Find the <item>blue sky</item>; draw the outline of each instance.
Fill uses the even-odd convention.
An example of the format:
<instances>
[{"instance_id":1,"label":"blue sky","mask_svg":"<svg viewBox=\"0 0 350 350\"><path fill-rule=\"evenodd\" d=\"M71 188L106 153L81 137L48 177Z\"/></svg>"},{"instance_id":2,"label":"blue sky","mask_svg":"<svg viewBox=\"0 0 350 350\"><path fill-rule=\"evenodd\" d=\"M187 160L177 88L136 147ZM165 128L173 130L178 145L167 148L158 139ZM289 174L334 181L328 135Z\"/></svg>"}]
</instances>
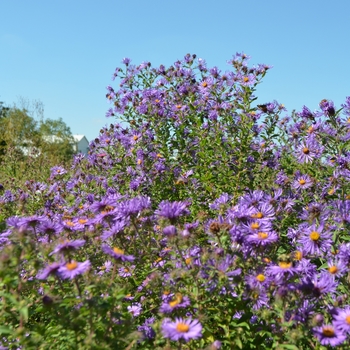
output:
<instances>
[{"instance_id":1,"label":"blue sky","mask_svg":"<svg viewBox=\"0 0 350 350\"><path fill-rule=\"evenodd\" d=\"M112 84L111 76L123 57L130 57L135 65L147 60L154 66L161 64L169 65L189 52L207 60L208 66L217 66L222 70L230 69L226 62L237 52L244 52L252 57L251 64L265 63L273 66L257 90L258 103L264 103L275 99L286 106L288 110L300 110L304 104L314 110L323 98L332 99L338 107L350 93L350 0L298 0L291 1L263 0L218 0L214 1L182 0L130 0L126 1L108 0L0 0L0 100L7 105L18 103L20 96L30 101L39 100L45 105L44 117L55 119L62 118L75 134L86 134L89 141L98 136L100 128L116 120L104 117L109 105L105 97L107 85Z\"/></svg>"}]
</instances>

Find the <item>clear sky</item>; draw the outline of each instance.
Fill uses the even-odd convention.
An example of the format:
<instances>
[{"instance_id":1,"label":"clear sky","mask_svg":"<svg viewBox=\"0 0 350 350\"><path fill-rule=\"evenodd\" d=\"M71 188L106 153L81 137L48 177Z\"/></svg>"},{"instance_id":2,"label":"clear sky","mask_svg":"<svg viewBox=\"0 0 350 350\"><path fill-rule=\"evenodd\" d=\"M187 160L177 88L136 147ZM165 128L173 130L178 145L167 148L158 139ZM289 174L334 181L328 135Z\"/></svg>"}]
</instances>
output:
<instances>
[{"instance_id":1,"label":"clear sky","mask_svg":"<svg viewBox=\"0 0 350 350\"><path fill-rule=\"evenodd\" d=\"M265 103L275 99L286 106L288 111L299 110L304 104L314 111L322 98L332 99L338 107L350 93L350 0L344 0L278 0L147 0L0 0L0 100L8 106L18 102L20 96L30 101L39 100L45 105L44 117L55 119L62 118L75 134L85 134L89 141L98 136L100 128L116 120L104 117L109 105L105 97L107 85L112 84L111 76L123 57L130 57L135 65L147 60L154 66L161 64L169 65L187 53L196 54L207 61L208 66L217 66L223 70L230 69L226 62L237 52L244 52L252 57L251 64L264 63L273 66L257 90L258 103Z\"/></svg>"}]
</instances>

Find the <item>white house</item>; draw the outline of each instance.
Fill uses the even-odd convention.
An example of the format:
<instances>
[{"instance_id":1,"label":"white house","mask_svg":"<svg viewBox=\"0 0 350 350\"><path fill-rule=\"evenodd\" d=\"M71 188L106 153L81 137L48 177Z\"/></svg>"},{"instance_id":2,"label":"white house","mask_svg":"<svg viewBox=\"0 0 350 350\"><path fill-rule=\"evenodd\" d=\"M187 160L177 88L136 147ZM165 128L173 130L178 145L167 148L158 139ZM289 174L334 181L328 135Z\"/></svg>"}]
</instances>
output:
<instances>
[{"instance_id":1,"label":"white house","mask_svg":"<svg viewBox=\"0 0 350 350\"><path fill-rule=\"evenodd\" d=\"M89 150L89 143L87 139L84 135L72 135L76 144L73 145L75 153L81 153L85 155L87 155Z\"/></svg>"},{"instance_id":2,"label":"white house","mask_svg":"<svg viewBox=\"0 0 350 350\"><path fill-rule=\"evenodd\" d=\"M88 155L89 147L89 143L85 135L72 135L72 136L74 140L73 147L74 153L80 153L86 155ZM34 147L28 146L19 146L18 148L22 150L23 154L26 155L32 154L33 156L32 152L36 152L36 155L41 154L40 150L36 150ZM54 143L62 141L62 139L61 138L54 135L47 135L49 136L44 136L45 141L52 143Z\"/></svg>"}]
</instances>

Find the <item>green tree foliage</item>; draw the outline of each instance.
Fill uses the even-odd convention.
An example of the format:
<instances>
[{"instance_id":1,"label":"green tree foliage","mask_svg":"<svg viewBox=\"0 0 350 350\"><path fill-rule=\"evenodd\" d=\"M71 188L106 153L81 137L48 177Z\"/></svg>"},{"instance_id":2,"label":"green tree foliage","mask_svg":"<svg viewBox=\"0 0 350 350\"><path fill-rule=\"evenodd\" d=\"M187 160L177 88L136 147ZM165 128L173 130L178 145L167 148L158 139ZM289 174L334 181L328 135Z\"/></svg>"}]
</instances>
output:
<instances>
[{"instance_id":1,"label":"green tree foliage","mask_svg":"<svg viewBox=\"0 0 350 350\"><path fill-rule=\"evenodd\" d=\"M40 175L44 178L48 177L50 167L59 164L63 164L70 161L74 153L73 144L74 140L70 129L61 118L57 120L43 118L43 107L41 103L36 102L33 109L28 108L28 103L25 107L22 100L22 107L5 107L0 102L0 131L0 182L4 181L9 178L23 179L30 174L30 169L33 169L33 178L37 179L38 173L37 169L41 169L46 168L46 171L42 171Z\"/></svg>"},{"instance_id":2,"label":"green tree foliage","mask_svg":"<svg viewBox=\"0 0 350 350\"><path fill-rule=\"evenodd\" d=\"M39 127L39 133L41 137L41 148L42 152L51 156L58 160L68 160L72 158L74 151L73 147L74 139L71 133L70 129L64 122L61 117L57 120L49 119L44 120Z\"/></svg>"}]
</instances>

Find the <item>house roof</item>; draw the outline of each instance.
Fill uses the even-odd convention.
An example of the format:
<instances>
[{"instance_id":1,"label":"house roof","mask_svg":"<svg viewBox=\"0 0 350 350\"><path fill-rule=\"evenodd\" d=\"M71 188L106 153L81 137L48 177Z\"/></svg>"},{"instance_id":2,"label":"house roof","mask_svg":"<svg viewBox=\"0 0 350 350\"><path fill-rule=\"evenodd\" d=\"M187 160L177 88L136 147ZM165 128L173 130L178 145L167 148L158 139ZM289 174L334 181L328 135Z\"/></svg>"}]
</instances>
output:
<instances>
[{"instance_id":1,"label":"house roof","mask_svg":"<svg viewBox=\"0 0 350 350\"><path fill-rule=\"evenodd\" d=\"M86 139L85 135L77 134L73 135L72 135L75 141L77 142L81 141L85 136Z\"/></svg>"},{"instance_id":2,"label":"house roof","mask_svg":"<svg viewBox=\"0 0 350 350\"><path fill-rule=\"evenodd\" d=\"M54 135L46 135L45 137L44 135L44 140L48 141L53 143L62 141L62 138L58 137ZM79 142L84 138L85 138L87 142L89 142L88 141L85 136L85 135L76 134L72 136L75 142Z\"/></svg>"}]
</instances>

